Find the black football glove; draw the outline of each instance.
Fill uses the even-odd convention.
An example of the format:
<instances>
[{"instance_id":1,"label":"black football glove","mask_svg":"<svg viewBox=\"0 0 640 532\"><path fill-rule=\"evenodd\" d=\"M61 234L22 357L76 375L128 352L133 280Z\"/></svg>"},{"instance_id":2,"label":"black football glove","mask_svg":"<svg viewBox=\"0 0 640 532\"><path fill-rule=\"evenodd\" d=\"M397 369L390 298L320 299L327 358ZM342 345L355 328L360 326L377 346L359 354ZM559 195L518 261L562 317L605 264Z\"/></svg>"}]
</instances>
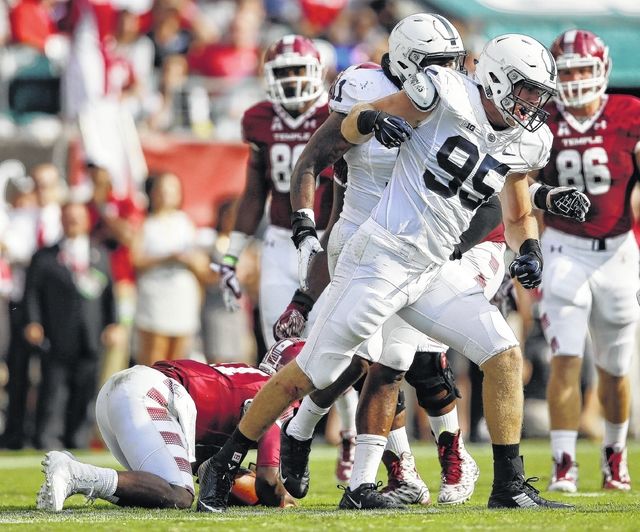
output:
<instances>
[{"instance_id":1,"label":"black football glove","mask_svg":"<svg viewBox=\"0 0 640 532\"><path fill-rule=\"evenodd\" d=\"M520 249L520 255L516 257L509 267L510 276L517 279L524 288L529 289L535 288L540 285L542 278L543 263L542 254L537 240L533 239L527 239L522 245Z\"/></svg>"},{"instance_id":2,"label":"black football glove","mask_svg":"<svg viewBox=\"0 0 640 532\"><path fill-rule=\"evenodd\" d=\"M590 201L586 195L575 188L562 186L558 187L550 187L542 184L535 193L534 198L534 203L536 207L549 213L573 219L580 222L584 222L590 207Z\"/></svg>"},{"instance_id":3,"label":"black football glove","mask_svg":"<svg viewBox=\"0 0 640 532\"><path fill-rule=\"evenodd\" d=\"M461 249L459 244L455 244L452 252L449 258L450 261L460 260L462 257L463 253Z\"/></svg>"},{"instance_id":4,"label":"black football glove","mask_svg":"<svg viewBox=\"0 0 640 532\"><path fill-rule=\"evenodd\" d=\"M357 122L357 126L360 133L365 134L373 132L375 137L381 144L387 148L394 148L399 147L401 143L411 138L413 130L409 123L402 118L380 111L368 110L360 113Z\"/></svg>"}]
</instances>

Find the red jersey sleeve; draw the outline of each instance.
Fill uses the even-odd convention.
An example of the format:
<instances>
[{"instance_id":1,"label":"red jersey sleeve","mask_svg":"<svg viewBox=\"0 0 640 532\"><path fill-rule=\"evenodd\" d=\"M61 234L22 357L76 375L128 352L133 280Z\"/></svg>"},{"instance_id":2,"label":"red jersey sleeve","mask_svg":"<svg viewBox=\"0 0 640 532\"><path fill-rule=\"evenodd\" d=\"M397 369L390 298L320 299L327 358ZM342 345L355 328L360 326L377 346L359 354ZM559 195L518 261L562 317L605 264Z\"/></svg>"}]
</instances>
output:
<instances>
[{"instance_id":1,"label":"red jersey sleeve","mask_svg":"<svg viewBox=\"0 0 640 532\"><path fill-rule=\"evenodd\" d=\"M258 442L257 457L257 466L262 467L279 467L280 461L280 427L278 423L274 423Z\"/></svg>"}]
</instances>

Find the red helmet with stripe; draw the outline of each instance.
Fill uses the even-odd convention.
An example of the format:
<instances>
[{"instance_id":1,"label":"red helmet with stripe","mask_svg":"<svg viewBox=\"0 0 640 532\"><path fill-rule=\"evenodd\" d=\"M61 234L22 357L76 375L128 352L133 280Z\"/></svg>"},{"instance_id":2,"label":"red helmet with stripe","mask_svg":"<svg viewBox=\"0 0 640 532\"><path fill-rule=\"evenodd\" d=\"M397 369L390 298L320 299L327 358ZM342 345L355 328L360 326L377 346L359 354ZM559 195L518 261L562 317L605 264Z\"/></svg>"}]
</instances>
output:
<instances>
[{"instance_id":1,"label":"red helmet with stripe","mask_svg":"<svg viewBox=\"0 0 640 532\"><path fill-rule=\"evenodd\" d=\"M298 109L306 103L316 99L324 92L323 81L324 73L320 53L313 42L308 38L298 35L290 34L283 37L271 45L265 53L264 68L269 100L274 103L278 103L287 109L294 110Z\"/></svg>"},{"instance_id":2,"label":"red helmet with stripe","mask_svg":"<svg viewBox=\"0 0 640 532\"><path fill-rule=\"evenodd\" d=\"M298 338L287 338L277 342L268 350L258 368L268 374L273 375L297 356L305 345L305 340Z\"/></svg>"},{"instance_id":3,"label":"red helmet with stripe","mask_svg":"<svg viewBox=\"0 0 640 532\"><path fill-rule=\"evenodd\" d=\"M601 97L606 90L611 67L611 61L608 48L598 36L588 30L568 30L557 37L551 47L551 51L556 61L559 74L558 91L557 100L566 106L573 107L581 107ZM562 81L563 74L572 69L590 69L590 76L576 77Z\"/></svg>"}]
</instances>

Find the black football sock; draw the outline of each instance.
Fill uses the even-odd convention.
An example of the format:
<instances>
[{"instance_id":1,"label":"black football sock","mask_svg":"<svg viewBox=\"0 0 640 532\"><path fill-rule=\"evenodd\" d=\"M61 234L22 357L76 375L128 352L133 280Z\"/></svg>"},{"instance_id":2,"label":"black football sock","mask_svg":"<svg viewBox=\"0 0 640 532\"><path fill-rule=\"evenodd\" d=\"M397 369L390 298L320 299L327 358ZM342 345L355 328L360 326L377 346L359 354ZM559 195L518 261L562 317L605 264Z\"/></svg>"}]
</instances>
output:
<instances>
[{"instance_id":1,"label":"black football sock","mask_svg":"<svg viewBox=\"0 0 640 532\"><path fill-rule=\"evenodd\" d=\"M237 470L251 447L257 443L242 434L238 428L236 428L229 439L225 443L219 452L214 457L215 461L226 466L229 471Z\"/></svg>"},{"instance_id":2,"label":"black football sock","mask_svg":"<svg viewBox=\"0 0 640 532\"><path fill-rule=\"evenodd\" d=\"M493 450L494 482L510 482L517 476L523 474L522 467L522 462L520 459L520 453L519 444L495 445L492 445Z\"/></svg>"}]
</instances>

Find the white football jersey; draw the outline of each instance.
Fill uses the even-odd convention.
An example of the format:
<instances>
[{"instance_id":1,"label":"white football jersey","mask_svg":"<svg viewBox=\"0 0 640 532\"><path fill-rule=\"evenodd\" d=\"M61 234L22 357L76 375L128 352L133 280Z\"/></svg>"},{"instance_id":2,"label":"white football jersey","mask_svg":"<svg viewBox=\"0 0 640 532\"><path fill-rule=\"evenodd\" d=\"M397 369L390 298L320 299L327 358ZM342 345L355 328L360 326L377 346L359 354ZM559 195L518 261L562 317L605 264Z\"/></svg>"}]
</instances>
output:
<instances>
[{"instance_id":1,"label":"white football jersey","mask_svg":"<svg viewBox=\"0 0 640 532\"><path fill-rule=\"evenodd\" d=\"M389 231L417 247L429 260L441 263L447 260L460 235L467 227L477 207L501 190L509 173L524 173L544 167L549 158L552 136L546 125L532 133L518 127L497 131L492 128L482 107L479 84L459 72L435 66L426 70L439 95L439 102L427 119L414 129L411 139L402 144L392 178L379 203L372 213L372 218Z\"/></svg>"},{"instance_id":2,"label":"white football jersey","mask_svg":"<svg viewBox=\"0 0 640 532\"><path fill-rule=\"evenodd\" d=\"M387 149L373 137L371 140L360 145L352 147L344 156L348 166L348 179L341 217L359 226L370 216L372 210L378 202L391 176L398 154L398 149ZM395 93L399 90L378 65L370 63L350 67L341 73L335 82L330 95L329 107L333 111L347 114L354 105L363 102L371 102Z\"/></svg>"}]
</instances>

